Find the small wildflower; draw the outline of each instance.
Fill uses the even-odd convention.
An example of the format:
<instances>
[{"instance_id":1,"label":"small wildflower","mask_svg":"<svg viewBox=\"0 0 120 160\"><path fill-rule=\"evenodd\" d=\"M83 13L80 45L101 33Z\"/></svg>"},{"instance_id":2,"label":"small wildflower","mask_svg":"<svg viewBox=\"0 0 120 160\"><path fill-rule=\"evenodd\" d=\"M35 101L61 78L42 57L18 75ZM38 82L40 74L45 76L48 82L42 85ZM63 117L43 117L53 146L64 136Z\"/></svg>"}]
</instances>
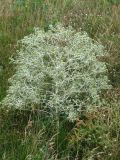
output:
<instances>
[{"instance_id":1,"label":"small wildflower","mask_svg":"<svg viewBox=\"0 0 120 160\"><path fill-rule=\"evenodd\" d=\"M112 153L109 153L109 156L112 156Z\"/></svg>"}]
</instances>

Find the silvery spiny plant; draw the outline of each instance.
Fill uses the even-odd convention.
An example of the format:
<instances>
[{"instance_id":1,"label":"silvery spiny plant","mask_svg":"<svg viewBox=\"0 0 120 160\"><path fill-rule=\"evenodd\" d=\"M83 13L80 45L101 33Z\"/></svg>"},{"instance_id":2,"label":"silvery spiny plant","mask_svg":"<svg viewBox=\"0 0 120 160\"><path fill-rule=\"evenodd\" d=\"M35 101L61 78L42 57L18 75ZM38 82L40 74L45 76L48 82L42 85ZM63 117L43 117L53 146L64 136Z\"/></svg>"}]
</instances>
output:
<instances>
[{"instance_id":1,"label":"silvery spiny plant","mask_svg":"<svg viewBox=\"0 0 120 160\"><path fill-rule=\"evenodd\" d=\"M71 27L64 28L60 23L54 27L50 25L50 29L46 32L36 27L34 33L29 35L25 37L20 41L21 49L17 53L16 57L10 61L16 65L16 71L14 75L9 79L10 85L7 94L1 105L19 109L31 108L37 105L38 106L43 109L49 108L53 111L55 111L58 113L64 113L70 120L74 120L80 115L81 111L86 110L84 111L91 110L94 106L98 107L101 106L101 100L100 96L102 91L110 88L109 81L107 75L107 68L105 62L100 61L100 57L107 56L103 46L97 42L93 41L85 32L77 32Z\"/></svg>"}]
</instances>

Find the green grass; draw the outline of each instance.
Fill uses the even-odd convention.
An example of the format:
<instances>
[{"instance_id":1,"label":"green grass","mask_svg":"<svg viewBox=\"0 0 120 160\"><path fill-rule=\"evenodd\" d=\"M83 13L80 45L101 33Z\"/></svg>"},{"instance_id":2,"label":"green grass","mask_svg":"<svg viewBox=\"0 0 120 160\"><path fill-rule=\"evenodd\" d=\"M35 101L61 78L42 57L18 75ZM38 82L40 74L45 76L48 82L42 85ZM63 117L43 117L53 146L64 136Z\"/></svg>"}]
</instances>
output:
<instances>
[{"instance_id":1,"label":"green grass","mask_svg":"<svg viewBox=\"0 0 120 160\"><path fill-rule=\"evenodd\" d=\"M76 158L87 159L91 158L89 157L97 158L97 157L101 160L107 159L114 160L119 160L120 152L119 147L119 137L120 125L119 121L120 119L119 115L120 115L119 107L116 102L112 102L110 106L93 112L90 112L80 117L80 120L73 123L71 123L64 118L56 116L56 115L52 116L41 111L33 111L35 112L27 111L10 111L8 112L2 111L2 117L1 124L2 124L0 132L1 149L0 154L1 159L13 160L25 160L30 158L35 160L52 159L62 159L66 160L69 159L71 160Z\"/></svg>"},{"instance_id":2,"label":"green grass","mask_svg":"<svg viewBox=\"0 0 120 160\"><path fill-rule=\"evenodd\" d=\"M14 67L9 62L9 58L15 54L17 47L16 48L17 41L32 32L34 27L38 26L43 28L47 31L49 24L54 24L60 21L66 26L70 24L77 30L81 29L82 30L87 31L90 36L103 44L110 53L110 57L105 59L108 63L109 75L113 88L110 92L104 95L108 103L108 104L101 109L81 116L79 120L74 123L70 123L64 118L57 115L52 115L46 114L41 111L8 111L5 109L0 109L0 160L51 160L71 160L75 159L82 160L119 160L120 154L120 104L119 100L120 92L120 29L120 11L119 0L88 0L82 1L78 0L74 1L70 0L58 0L60 1L52 0L37 0L28 2L27 0L22 3L18 0L17 3L12 3L10 8L6 0L4 3L4 14L0 13L0 66L2 66L2 70L0 74L0 101L5 97L8 86L8 79L14 72Z\"/></svg>"}]
</instances>

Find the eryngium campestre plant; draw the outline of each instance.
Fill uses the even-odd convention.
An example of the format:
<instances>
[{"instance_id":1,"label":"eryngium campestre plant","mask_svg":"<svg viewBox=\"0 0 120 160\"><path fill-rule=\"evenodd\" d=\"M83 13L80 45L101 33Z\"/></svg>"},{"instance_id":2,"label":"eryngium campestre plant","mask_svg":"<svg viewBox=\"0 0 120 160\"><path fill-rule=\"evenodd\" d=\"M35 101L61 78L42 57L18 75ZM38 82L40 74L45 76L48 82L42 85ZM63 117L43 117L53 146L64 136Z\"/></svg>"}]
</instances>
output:
<instances>
[{"instance_id":1,"label":"eryngium campestre plant","mask_svg":"<svg viewBox=\"0 0 120 160\"><path fill-rule=\"evenodd\" d=\"M101 91L111 88L108 84L108 77L104 74L106 74L107 70L105 62L99 60L101 56L107 56L102 45L95 42L84 32L77 32L70 27L66 28L59 24L54 27L50 26L48 33L35 27L35 32L25 37L20 42L21 48L18 52L16 58L12 59L12 61L16 66L16 71L14 75L9 79L10 85L7 95L2 102L3 105L20 109L32 107L36 105L43 108L50 108L60 113L64 113L70 120L74 120L80 114L83 109L86 110L92 109L95 106L101 106L101 99L100 97Z\"/></svg>"}]
</instances>

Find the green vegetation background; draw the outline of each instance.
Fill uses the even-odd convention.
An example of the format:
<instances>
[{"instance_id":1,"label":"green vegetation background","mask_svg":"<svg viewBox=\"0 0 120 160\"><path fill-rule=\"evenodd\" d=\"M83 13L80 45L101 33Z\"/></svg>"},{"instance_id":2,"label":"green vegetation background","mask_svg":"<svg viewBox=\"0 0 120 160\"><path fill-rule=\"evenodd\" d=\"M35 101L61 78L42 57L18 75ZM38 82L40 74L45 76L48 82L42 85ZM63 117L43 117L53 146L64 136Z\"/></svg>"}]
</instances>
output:
<instances>
[{"instance_id":1,"label":"green vegetation background","mask_svg":"<svg viewBox=\"0 0 120 160\"><path fill-rule=\"evenodd\" d=\"M47 31L49 24L54 24L61 21L65 26L72 25L77 30L81 29L89 34L89 36L98 41L102 42L110 54L110 57L105 59L108 63L109 75L113 89L108 93L105 96L110 106L109 108L105 107L100 110L86 114L73 124L64 119L45 114L41 111L8 111L0 108L0 160L49 160L60 159L66 160L70 159L87 160L119 160L120 154L120 105L119 101L120 91L120 0L75 0L77 1L69 0L36 0L32 1L26 0L1 0L0 3L0 101L5 97L8 86L8 79L14 72L14 67L9 62L9 58L14 55L17 49L16 45L18 40L33 32L33 27L38 26L45 29Z\"/></svg>"}]
</instances>

